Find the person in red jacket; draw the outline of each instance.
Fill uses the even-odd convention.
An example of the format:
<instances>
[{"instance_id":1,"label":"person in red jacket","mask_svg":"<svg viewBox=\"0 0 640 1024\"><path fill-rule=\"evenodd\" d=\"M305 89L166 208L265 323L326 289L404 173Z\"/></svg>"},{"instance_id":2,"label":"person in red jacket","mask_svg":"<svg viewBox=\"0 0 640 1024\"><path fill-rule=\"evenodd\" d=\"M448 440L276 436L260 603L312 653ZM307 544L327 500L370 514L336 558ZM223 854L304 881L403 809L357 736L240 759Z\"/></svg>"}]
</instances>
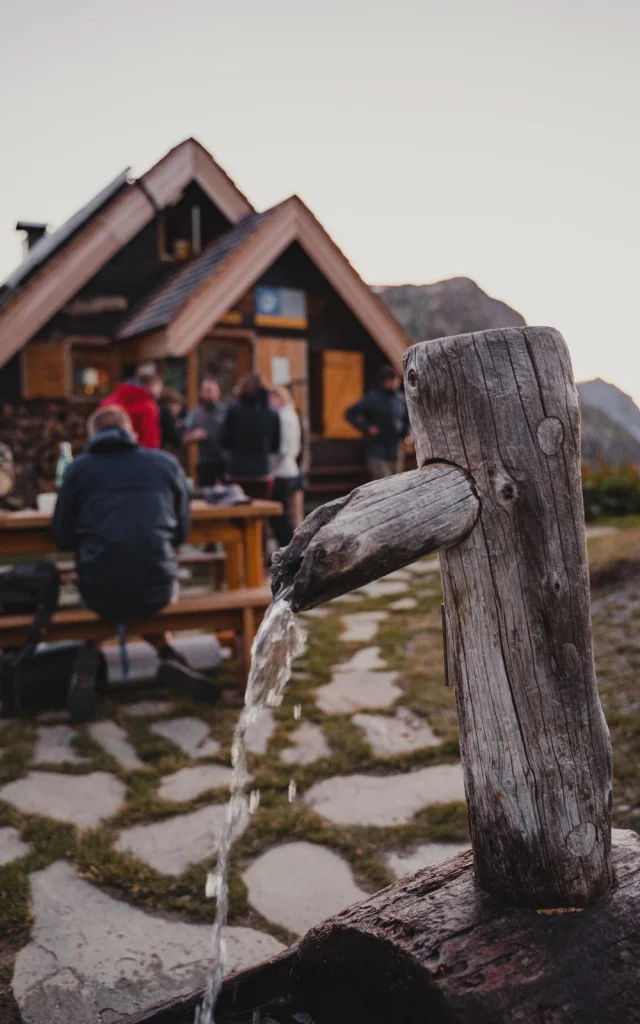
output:
<instances>
[{"instance_id":1,"label":"person in red jacket","mask_svg":"<svg viewBox=\"0 0 640 1024\"><path fill-rule=\"evenodd\" d=\"M117 386L112 393L102 400L101 406L117 405L126 411L131 421L138 442L141 447L152 449L161 449L160 408L154 396L162 390L162 380L153 366L143 366L138 369L135 379L125 381Z\"/></svg>"}]
</instances>

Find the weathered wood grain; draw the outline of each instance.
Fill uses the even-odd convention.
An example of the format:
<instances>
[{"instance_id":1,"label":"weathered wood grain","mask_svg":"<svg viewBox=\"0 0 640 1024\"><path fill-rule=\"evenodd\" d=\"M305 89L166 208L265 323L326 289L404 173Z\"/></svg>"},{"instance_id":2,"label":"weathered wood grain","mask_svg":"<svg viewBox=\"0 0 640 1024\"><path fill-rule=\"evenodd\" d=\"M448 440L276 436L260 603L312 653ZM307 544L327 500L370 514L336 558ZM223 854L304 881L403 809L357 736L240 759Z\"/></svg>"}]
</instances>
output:
<instances>
[{"instance_id":1,"label":"weathered wood grain","mask_svg":"<svg viewBox=\"0 0 640 1024\"><path fill-rule=\"evenodd\" d=\"M596 687L592 648L588 576L580 479L579 405L568 352L559 332L545 328L518 328L450 338L413 346L405 355L406 391L419 464L438 458L460 466L471 474L482 507L477 524L461 543L441 554L448 652L448 676L456 692L461 747L477 878L485 890L520 904L533 906L586 905L608 891L614 882L610 853L611 749Z\"/></svg>"},{"instance_id":2,"label":"weathered wood grain","mask_svg":"<svg viewBox=\"0 0 640 1024\"><path fill-rule=\"evenodd\" d=\"M420 469L363 485L345 497L329 503L312 513L297 531L290 545L277 554L272 573L274 594L283 588L292 587L292 607L297 611L310 608L361 586L430 553L457 543L472 529L479 512L479 503L468 474L456 466L438 462Z\"/></svg>"},{"instance_id":3,"label":"weathered wood grain","mask_svg":"<svg viewBox=\"0 0 640 1024\"><path fill-rule=\"evenodd\" d=\"M316 1024L538 1024L638 1024L640 1015L640 837L629 831L613 832L613 859L619 886L591 907L557 913L514 907L494 899L479 886L473 874L471 853L464 853L416 873L312 929L301 941L275 958L226 978L216 1011L217 1024L248 1023L256 1019L282 1024L311 1020ZM121 1024L192 1024L194 1008L203 993L199 991L139 1013Z\"/></svg>"},{"instance_id":4,"label":"weathered wood grain","mask_svg":"<svg viewBox=\"0 0 640 1024\"><path fill-rule=\"evenodd\" d=\"M465 853L413 875L311 930L300 943L292 988L295 1003L303 1004L315 1022L409 1024L457 1022L468 1024L606 1024L615 1021L631 1024L640 1020L640 838L633 832L616 831L614 853L619 886L592 907L561 913L548 913L501 904L483 891L473 876L470 853ZM351 1000L351 1013L343 1013L346 999Z\"/></svg>"}]
</instances>

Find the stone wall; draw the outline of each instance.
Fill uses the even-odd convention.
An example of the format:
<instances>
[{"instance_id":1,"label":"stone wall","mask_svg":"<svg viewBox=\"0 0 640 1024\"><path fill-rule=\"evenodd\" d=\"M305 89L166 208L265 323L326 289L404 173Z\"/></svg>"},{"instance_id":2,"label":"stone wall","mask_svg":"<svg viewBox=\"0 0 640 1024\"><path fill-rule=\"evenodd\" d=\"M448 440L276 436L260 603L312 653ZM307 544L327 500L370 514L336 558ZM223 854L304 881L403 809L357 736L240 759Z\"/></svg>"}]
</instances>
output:
<instances>
[{"instance_id":1,"label":"stone wall","mask_svg":"<svg viewBox=\"0 0 640 1024\"><path fill-rule=\"evenodd\" d=\"M86 438L86 422L95 404L76 400L72 401L21 400L0 403L0 440L8 445L13 453L16 470L16 494L26 505L35 506L37 493L53 490L56 464L59 452L59 446L62 441L70 441L75 455L83 448Z\"/></svg>"}]
</instances>

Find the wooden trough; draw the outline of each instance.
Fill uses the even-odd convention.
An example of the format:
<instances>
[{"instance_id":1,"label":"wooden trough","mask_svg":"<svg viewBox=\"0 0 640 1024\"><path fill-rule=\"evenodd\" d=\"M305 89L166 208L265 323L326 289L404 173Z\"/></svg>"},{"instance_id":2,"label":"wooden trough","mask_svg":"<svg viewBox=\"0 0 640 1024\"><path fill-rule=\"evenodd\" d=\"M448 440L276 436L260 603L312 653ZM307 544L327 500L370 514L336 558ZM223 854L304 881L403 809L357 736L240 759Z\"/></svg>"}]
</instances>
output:
<instances>
[{"instance_id":1,"label":"wooden trough","mask_svg":"<svg viewBox=\"0 0 640 1024\"><path fill-rule=\"evenodd\" d=\"M448 338L411 347L405 358L405 387L420 469L366 485L309 516L274 569L274 589L291 586L294 609L307 609L403 566L428 553L439 550L444 594L445 656L448 682L454 686L473 851L414 874L315 928L282 956L226 979L216 1012L216 1021L291 1024L515 1024L626 1024L640 1020L640 838L632 832L611 832L611 748L596 686L592 647L588 573L580 480L579 405L568 353L560 333L549 328L521 328ZM188 1024L200 993L131 1018L128 1024Z\"/></svg>"}]
</instances>

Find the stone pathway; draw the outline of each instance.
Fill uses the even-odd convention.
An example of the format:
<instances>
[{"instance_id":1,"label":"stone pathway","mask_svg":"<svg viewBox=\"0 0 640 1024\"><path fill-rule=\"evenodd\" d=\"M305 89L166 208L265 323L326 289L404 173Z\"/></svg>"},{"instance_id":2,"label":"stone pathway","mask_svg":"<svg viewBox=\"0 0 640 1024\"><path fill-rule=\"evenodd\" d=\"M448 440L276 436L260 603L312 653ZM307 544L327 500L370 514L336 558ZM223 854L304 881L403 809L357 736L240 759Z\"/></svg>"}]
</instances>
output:
<instances>
[{"instance_id":1,"label":"stone pathway","mask_svg":"<svg viewBox=\"0 0 640 1024\"><path fill-rule=\"evenodd\" d=\"M137 755L134 748L129 741L125 730L114 722L107 721L90 724L89 731L93 739L103 750L117 761L120 766L127 771L145 770L146 766Z\"/></svg>"},{"instance_id":2,"label":"stone pathway","mask_svg":"<svg viewBox=\"0 0 640 1024\"><path fill-rule=\"evenodd\" d=\"M160 874L178 876L182 874L190 864L198 864L214 857L227 810L226 804L221 803L192 812L149 824L136 825L122 831L114 847L119 852L132 854ZM247 816L243 815L235 834L240 835L247 823Z\"/></svg>"},{"instance_id":3,"label":"stone pathway","mask_svg":"<svg viewBox=\"0 0 640 1024\"><path fill-rule=\"evenodd\" d=\"M12 985L24 1023L115 1024L126 1016L203 983L207 971L213 902L203 900L203 869L212 865L227 809L225 799L231 776L229 741L238 706L201 707L178 694L152 691L139 697L114 691L112 712L83 728L72 726L64 709L43 714L25 735L17 770L0 789L0 844L0 864L19 865L37 849L42 864L47 855L23 829L32 822L75 824L78 837L55 846L49 865L24 877L25 892L31 890L32 938L18 953ZM437 735L429 718L433 708L416 697L414 677L388 654L395 629L403 656L415 640L437 635L431 626L409 642L404 633L418 621L418 602L432 601L427 615L439 619L438 561L429 558L304 615L310 646L296 668L289 693L280 708L263 710L248 731L250 787L261 793L256 816L241 815L232 852L231 923L226 935L231 970L273 956L282 946L269 930L297 935L373 891L373 887L463 850L464 829L455 825L450 842L430 842L428 808L464 801L461 767L438 755L439 744L452 740L440 716ZM135 677L153 670L151 651L139 644L135 649ZM200 923L189 923L179 909L199 907ZM8 757L6 738L21 734L19 723L3 734L3 757ZM433 705L434 712L454 698L446 690ZM103 752L115 761L113 772L101 770ZM429 651L426 663L441 665L441 653ZM212 653L190 639L190 652ZM77 749L73 745L84 736L93 742ZM87 868L87 854L95 858L96 869ZM383 626L384 647L375 643ZM149 744L149 734L167 742ZM116 677L118 657L110 652Z\"/></svg>"},{"instance_id":4,"label":"stone pathway","mask_svg":"<svg viewBox=\"0 0 640 1024\"><path fill-rule=\"evenodd\" d=\"M185 754L192 759L203 758L215 755L220 751L220 745L217 741L210 738L208 725L200 719L189 717L183 717L155 723L150 726L152 732L174 744Z\"/></svg>"},{"instance_id":5,"label":"stone pathway","mask_svg":"<svg viewBox=\"0 0 640 1024\"><path fill-rule=\"evenodd\" d=\"M77 736L77 731L65 724L40 726L37 731L37 740L33 757L33 764L77 764L86 763L86 759L79 756L72 747L72 742Z\"/></svg>"},{"instance_id":6,"label":"stone pathway","mask_svg":"<svg viewBox=\"0 0 640 1024\"><path fill-rule=\"evenodd\" d=\"M12 827L2 827L0 830L0 866L10 863L15 860L25 856L30 852L30 846L21 841L19 831Z\"/></svg>"},{"instance_id":7,"label":"stone pathway","mask_svg":"<svg viewBox=\"0 0 640 1024\"><path fill-rule=\"evenodd\" d=\"M17 956L12 985L24 1024L63 1024L111 1024L134 1012L143 1010L157 1002L188 992L205 983L210 964L210 926L163 919L114 898L78 877L71 864L59 861L30 876L32 910L34 917L31 940ZM232 927L225 930L230 970L237 970L276 954L283 946L273 937L249 928Z\"/></svg>"},{"instance_id":8,"label":"stone pathway","mask_svg":"<svg viewBox=\"0 0 640 1024\"><path fill-rule=\"evenodd\" d=\"M32 771L22 779L8 784L0 790L0 799L22 812L50 818L56 821L74 824L81 828L91 828L114 816L124 804L125 786L118 778L101 771L75 776L50 772Z\"/></svg>"},{"instance_id":9,"label":"stone pathway","mask_svg":"<svg viewBox=\"0 0 640 1024\"><path fill-rule=\"evenodd\" d=\"M267 919L299 935L318 923L355 902L366 898L367 894L356 885L349 867L339 855L324 847L307 842L295 842L272 848L258 858L244 873L243 877L247 886L249 903Z\"/></svg>"},{"instance_id":10,"label":"stone pathway","mask_svg":"<svg viewBox=\"0 0 640 1024\"><path fill-rule=\"evenodd\" d=\"M307 765L330 755L330 748L323 731L320 726L310 722L302 722L291 735L292 746L284 749L280 752L280 759L283 763L292 764Z\"/></svg>"},{"instance_id":11,"label":"stone pathway","mask_svg":"<svg viewBox=\"0 0 640 1024\"><path fill-rule=\"evenodd\" d=\"M378 624L386 618L388 613L384 611L371 611L348 614L342 617L343 629L341 637L342 641L350 643L368 643L375 638L378 631Z\"/></svg>"},{"instance_id":12,"label":"stone pathway","mask_svg":"<svg viewBox=\"0 0 640 1024\"><path fill-rule=\"evenodd\" d=\"M367 741L376 756L386 757L439 745L441 741L426 722L408 709L400 707L396 709L395 716L373 715L361 713L353 716L352 720L365 734Z\"/></svg>"},{"instance_id":13,"label":"stone pathway","mask_svg":"<svg viewBox=\"0 0 640 1024\"><path fill-rule=\"evenodd\" d=\"M374 776L370 775L335 776L314 784L304 797L304 802L324 818L338 825L380 826L385 827L408 823L416 812L429 805L465 800L461 765L434 765L401 775Z\"/></svg>"},{"instance_id":14,"label":"stone pathway","mask_svg":"<svg viewBox=\"0 0 640 1024\"><path fill-rule=\"evenodd\" d=\"M178 803L192 800L209 790L223 789L228 790L232 775L232 768L220 765L199 765L192 767L186 767L170 775L163 777L158 790L158 796L164 800Z\"/></svg>"},{"instance_id":15,"label":"stone pathway","mask_svg":"<svg viewBox=\"0 0 640 1024\"><path fill-rule=\"evenodd\" d=\"M471 849L469 843L428 843L417 846L412 851L396 852L390 852L385 855L385 861L396 879L400 878L442 861L461 852Z\"/></svg>"}]
</instances>

